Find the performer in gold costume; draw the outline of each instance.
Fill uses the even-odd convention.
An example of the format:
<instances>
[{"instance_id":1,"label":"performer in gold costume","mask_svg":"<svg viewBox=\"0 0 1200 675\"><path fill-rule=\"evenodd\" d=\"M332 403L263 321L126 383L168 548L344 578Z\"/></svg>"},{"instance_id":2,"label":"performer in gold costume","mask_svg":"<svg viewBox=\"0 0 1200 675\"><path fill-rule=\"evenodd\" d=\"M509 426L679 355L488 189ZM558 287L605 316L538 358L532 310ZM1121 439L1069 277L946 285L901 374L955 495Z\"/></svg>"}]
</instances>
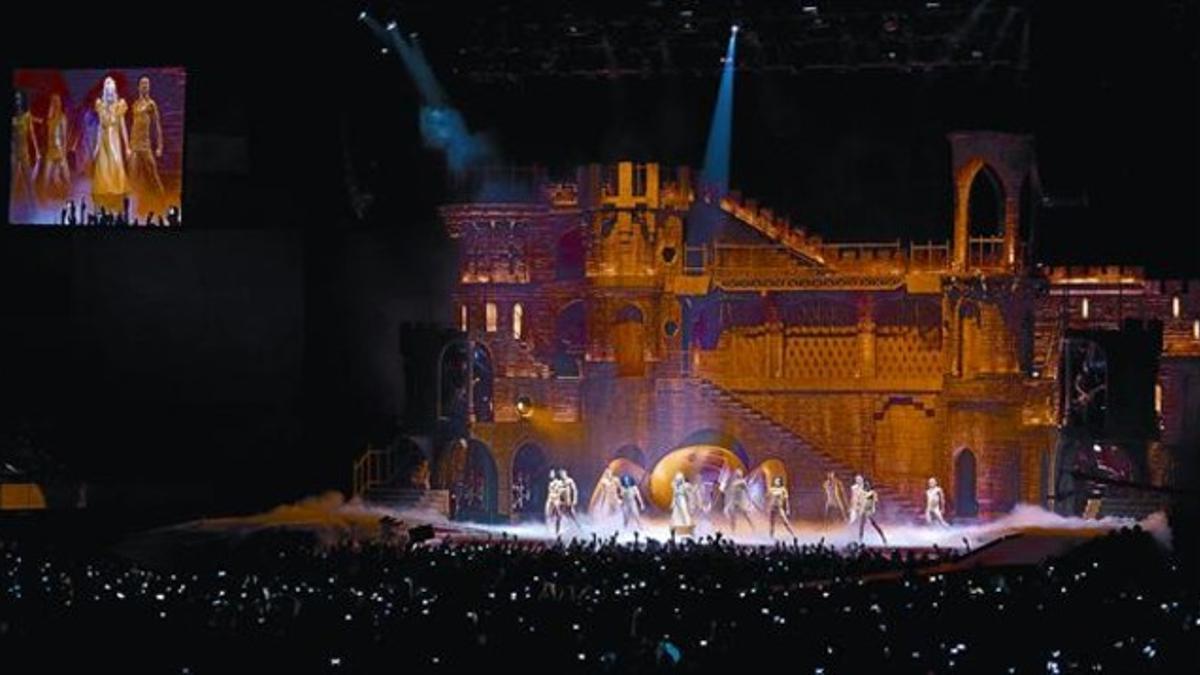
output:
<instances>
[{"instance_id":1,"label":"performer in gold costume","mask_svg":"<svg viewBox=\"0 0 1200 675\"><path fill-rule=\"evenodd\" d=\"M124 161L131 153L125 117L128 107L126 101L118 96L115 80L108 76L104 81L102 96L94 103L99 123L96 143L93 154L92 189L93 202L97 208L103 208L113 213L119 213L123 207L123 200L128 191L127 175Z\"/></svg>"},{"instance_id":2,"label":"performer in gold costume","mask_svg":"<svg viewBox=\"0 0 1200 675\"><path fill-rule=\"evenodd\" d=\"M129 177L132 189L138 199L140 212L151 210L161 212L164 205L160 203L164 193L163 185L159 175L156 160L162 158L163 148L163 135L158 105L150 96L150 77L143 76L139 79L138 90L138 97L132 105L132 125L130 139ZM154 142L152 145L151 132L152 125L154 130Z\"/></svg>"},{"instance_id":3,"label":"performer in gold costume","mask_svg":"<svg viewBox=\"0 0 1200 675\"><path fill-rule=\"evenodd\" d=\"M61 96L56 93L51 96L49 108L46 119L46 140L45 163L42 169L42 181L44 194L58 201L65 200L69 195L71 184L70 171L67 160L68 124L67 117L63 112Z\"/></svg>"},{"instance_id":4,"label":"performer in gold costume","mask_svg":"<svg viewBox=\"0 0 1200 675\"><path fill-rule=\"evenodd\" d=\"M11 156L10 162L11 176L11 187L10 196L11 204L18 209L32 207L35 196L33 185L34 166L40 159L40 153L33 127L35 122L39 122L26 107L25 101L21 91L16 91L14 97L14 111L12 119ZM32 157L30 153L30 144L34 147Z\"/></svg>"}]
</instances>

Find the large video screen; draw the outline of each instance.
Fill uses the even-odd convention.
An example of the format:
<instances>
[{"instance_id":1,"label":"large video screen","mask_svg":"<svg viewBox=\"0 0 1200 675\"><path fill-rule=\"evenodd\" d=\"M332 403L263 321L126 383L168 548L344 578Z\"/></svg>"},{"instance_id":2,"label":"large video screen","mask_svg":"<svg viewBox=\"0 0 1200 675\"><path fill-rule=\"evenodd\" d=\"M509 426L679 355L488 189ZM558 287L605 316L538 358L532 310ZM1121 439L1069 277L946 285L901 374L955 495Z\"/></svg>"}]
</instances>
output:
<instances>
[{"instance_id":1,"label":"large video screen","mask_svg":"<svg viewBox=\"0 0 1200 675\"><path fill-rule=\"evenodd\" d=\"M182 67L103 69L17 69L13 76L11 167L9 222L17 224L65 226L138 226L169 227L181 225L186 73Z\"/></svg>"}]
</instances>

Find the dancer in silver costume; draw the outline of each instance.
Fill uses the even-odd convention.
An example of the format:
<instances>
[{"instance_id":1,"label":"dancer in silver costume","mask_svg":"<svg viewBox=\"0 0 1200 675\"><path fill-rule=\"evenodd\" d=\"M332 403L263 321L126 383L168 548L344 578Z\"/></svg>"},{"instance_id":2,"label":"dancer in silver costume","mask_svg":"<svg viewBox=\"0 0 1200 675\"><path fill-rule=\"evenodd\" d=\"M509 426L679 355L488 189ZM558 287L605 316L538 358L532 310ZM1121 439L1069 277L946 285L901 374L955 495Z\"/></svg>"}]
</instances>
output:
<instances>
[{"instance_id":1,"label":"dancer in silver costume","mask_svg":"<svg viewBox=\"0 0 1200 675\"><path fill-rule=\"evenodd\" d=\"M578 502L578 489L574 480L570 477L565 469L559 469L559 479L561 484L559 508L563 515L570 519L575 526L577 530L583 531L578 519L576 511Z\"/></svg>"},{"instance_id":2,"label":"dancer in silver costume","mask_svg":"<svg viewBox=\"0 0 1200 675\"><path fill-rule=\"evenodd\" d=\"M831 515L838 520L846 520L848 516L844 487L833 471L829 471L823 485L825 499L824 516L827 521L831 519Z\"/></svg>"},{"instance_id":3,"label":"dancer in silver costume","mask_svg":"<svg viewBox=\"0 0 1200 675\"><path fill-rule=\"evenodd\" d=\"M869 483L864 482L862 494L862 509L859 515L859 539L860 543L863 541L865 526L868 521L879 535L884 545L887 544L886 536L874 518L878 505L878 494Z\"/></svg>"},{"instance_id":4,"label":"dancer in silver costume","mask_svg":"<svg viewBox=\"0 0 1200 675\"><path fill-rule=\"evenodd\" d=\"M945 501L945 497L943 489L938 484L936 478L932 477L928 479L928 487L926 491L926 505L924 517L927 523L931 525L937 523L944 527L949 526L944 518L943 513Z\"/></svg>"},{"instance_id":5,"label":"dancer in silver costume","mask_svg":"<svg viewBox=\"0 0 1200 675\"><path fill-rule=\"evenodd\" d=\"M795 538L796 534L789 522L790 510L790 503L789 494L782 476L776 476L768 492L768 504L770 536L774 538L775 525L777 520L781 522L786 530Z\"/></svg>"},{"instance_id":6,"label":"dancer in silver costume","mask_svg":"<svg viewBox=\"0 0 1200 675\"><path fill-rule=\"evenodd\" d=\"M737 468L724 489L724 513L730 524L730 533L736 532L737 520L739 515L744 518L751 530L755 527L750 517L749 511L752 504L749 491L749 486L742 469Z\"/></svg>"}]
</instances>

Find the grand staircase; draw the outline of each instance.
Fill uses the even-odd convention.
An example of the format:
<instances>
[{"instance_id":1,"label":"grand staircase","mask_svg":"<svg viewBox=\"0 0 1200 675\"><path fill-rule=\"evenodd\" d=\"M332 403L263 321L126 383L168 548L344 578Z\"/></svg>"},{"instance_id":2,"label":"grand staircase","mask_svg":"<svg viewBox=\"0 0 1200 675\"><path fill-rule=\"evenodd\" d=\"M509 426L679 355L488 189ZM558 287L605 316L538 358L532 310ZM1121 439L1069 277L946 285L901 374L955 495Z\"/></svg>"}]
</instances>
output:
<instances>
[{"instance_id":1,"label":"grand staircase","mask_svg":"<svg viewBox=\"0 0 1200 675\"><path fill-rule=\"evenodd\" d=\"M352 474L352 487L353 495L369 505L408 510L436 512L448 517L450 513L450 495L448 490L424 490L397 486L395 449L378 449L368 448L361 457L354 462Z\"/></svg>"},{"instance_id":2,"label":"grand staircase","mask_svg":"<svg viewBox=\"0 0 1200 675\"><path fill-rule=\"evenodd\" d=\"M450 512L450 496L448 490L423 490L385 486L373 486L363 493L363 500L368 504L402 510L435 512L448 517Z\"/></svg>"},{"instance_id":3,"label":"grand staircase","mask_svg":"<svg viewBox=\"0 0 1200 675\"><path fill-rule=\"evenodd\" d=\"M798 485L792 493L793 512L802 517L815 518L822 516L824 501L822 483L828 471L833 471L846 486L848 497L849 483L859 470L819 450L781 423L759 410L745 403L734 394L711 381L703 378L689 378L703 402L717 409L746 447L773 449L764 454L770 456L776 454L786 461L789 474L798 478ZM880 497L880 510L885 519L896 521L912 521L923 511L924 506L916 496L904 494L889 486L872 481Z\"/></svg>"}]
</instances>

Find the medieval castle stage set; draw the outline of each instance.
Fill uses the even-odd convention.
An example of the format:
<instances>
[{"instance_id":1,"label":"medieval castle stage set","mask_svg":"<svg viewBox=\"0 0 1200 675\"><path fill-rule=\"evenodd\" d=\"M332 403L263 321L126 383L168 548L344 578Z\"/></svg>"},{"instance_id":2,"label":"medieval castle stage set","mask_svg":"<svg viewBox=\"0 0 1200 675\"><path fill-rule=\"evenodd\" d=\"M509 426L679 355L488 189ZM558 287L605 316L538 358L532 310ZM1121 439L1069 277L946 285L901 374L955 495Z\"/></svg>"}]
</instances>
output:
<instances>
[{"instance_id":1,"label":"medieval castle stage set","mask_svg":"<svg viewBox=\"0 0 1200 675\"><path fill-rule=\"evenodd\" d=\"M1194 452L1200 431L1200 290L1195 283L1149 279L1139 267L1068 268L1039 265L1030 252L1040 194L1033 137L995 132L951 133L954 215L949 243L830 242L736 193L715 197L687 170L634 162L580 168L574 181L555 182L534 174L528 197L449 204L440 213L460 255L460 279L453 296L458 332L437 354L440 429L426 442L432 488L453 492L460 515L485 521L540 515L548 469L565 466L576 476L585 500L606 466L639 479L651 502L664 508L675 471L703 481L725 466L762 478L786 477L797 518L817 517L822 478L832 470L845 482L859 472L876 483L889 518L911 518L931 476L946 487L950 515L959 520L1003 514L1022 502L1079 515L1088 497L1103 496L1103 514L1152 511L1188 447ZM396 483L374 452L356 466L356 491L386 490ZM983 189L996 212L983 219L971 198Z\"/></svg>"}]
</instances>

